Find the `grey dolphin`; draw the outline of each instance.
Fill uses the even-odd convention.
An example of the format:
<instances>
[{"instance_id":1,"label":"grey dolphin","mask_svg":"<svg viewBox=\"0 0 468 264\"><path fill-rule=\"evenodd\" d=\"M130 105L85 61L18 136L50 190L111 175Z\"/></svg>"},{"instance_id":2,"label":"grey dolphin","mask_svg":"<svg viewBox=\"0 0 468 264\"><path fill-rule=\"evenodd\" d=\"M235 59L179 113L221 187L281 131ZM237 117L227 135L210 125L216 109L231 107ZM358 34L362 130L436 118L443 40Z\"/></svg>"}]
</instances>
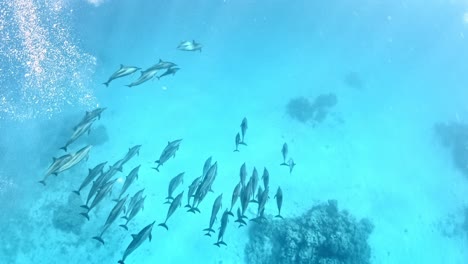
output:
<instances>
[{"instance_id":1,"label":"grey dolphin","mask_svg":"<svg viewBox=\"0 0 468 264\"><path fill-rule=\"evenodd\" d=\"M229 215L234 216L232 212L232 210L239 197L241 193L241 190L242 186L240 182L235 186L232 196L231 203L231 207L229 213Z\"/></svg>"},{"instance_id":2,"label":"grey dolphin","mask_svg":"<svg viewBox=\"0 0 468 264\"><path fill-rule=\"evenodd\" d=\"M104 244L104 239L103 241L102 237L104 233L117 218L122 212L124 210L124 206L128 197L128 194L127 196L119 201L118 202L113 208L110 213L107 219L99 236L92 237L94 238L93 239L97 240L103 244Z\"/></svg>"},{"instance_id":3,"label":"grey dolphin","mask_svg":"<svg viewBox=\"0 0 468 264\"><path fill-rule=\"evenodd\" d=\"M89 220L89 213L99 202L103 200L106 195L112 190L113 184L118 180L116 179L113 180L104 184L98 191L91 205L90 206L86 205L84 205L80 206L88 211L85 213L80 213Z\"/></svg>"},{"instance_id":4,"label":"grey dolphin","mask_svg":"<svg viewBox=\"0 0 468 264\"><path fill-rule=\"evenodd\" d=\"M283 163L279 164L283 166L288 166L287 162L286 164L286 160L288 153L288 147L287 143L284 143L282 147L282 150L281 150L283 158Z\"/></svg>"},{"instance_id":5,"label":"grey dolphin","mask_svg":"<svg viewBox=\"0 0 468 264\"><path fill-rule=\"evenodd\" d=\"M167 221L171 215L175 212L177 208L181 206L181 202L183 195L184 192L182 191L179 195L178 194L172 202L168 210L168 212L166 218L164 222L159 224L158 226L161 226L167 229L168 231Z\"/></svg>"},{"instance_id":6,"label":"grey dolphin","mask_svg":"<svg viewBox=\"0 0 468 264\"><path fill-rule=\"evenodd\" d=\"M119 69L115 72L109 77L108 81L103 83L107 87L109 86L110 82L118 78L119 78L130 75L141 69L141 68L133 66L125 66L122 64L121 64Z\"/></svg>"},{"instance_id":7,"label":"grey dolphin","mask_svg":"<svg viewBox=\"0 0 468 264\"><path fill-rule=\"evenodd\" d=\"M194 195L201 181L202 177L203 176L200 176L194 179L189 187L188 193L187 197L188 197L186 208L191 208L190 204L190 200Z\"/></svg>"},{"instance_id":8,"label":"grey dolphin","mask_svg":"<svg viewBox=\"0 0 468 264\"><path fill-rule=\"evenodd\" d=\"M122 165L126 163L132 158L136 155L139 155L139 150L140 152L141 145L135 145L134 147L130 148L125 156L122 160Z\"/></svg>"},{"instance_id":9,"label":"grey dolphin","mask_svg":"<svg viewBox=\"0 0 468 264\"><path fill-rule=\"evenodd\" d=\"M292 173L292 171L296 164L292 158L291 158L288 160L288 164L287 164L289 168L289 172Z\"/></svg>"},{"instance_id":10,"label":"grey dolphin","mask_svg":"<svg viewBox=\"0 0 468 264\"><path fill-rule=\"evenodd\" d=\"M93 124L94 120L92 120L88 122L78 126L73 132L70 138L63 147L59 148L62 149L66 152L69 145L76 141L76 140L84 134L87 133L89 134L90 132L91 125Z\"/></svg>"},{"instance_id":11,"label":"grey dolphin","mask_svg":"<svg viewBox=\"0 0 468 264\"><path fill-rule=\"evenodd\" d=\"M128 210L128 215L121 217L126 220L126 223L119 226L121 227L127 230L128 230L128 224L136 215L139 212L144 208L144 203L146 196L137 201L131 208L129 205Z\"/></svg>"},{"instance_id":12,"label":"grey dolphin","mask_svg":"<svg viewBox=\"0 0 468 264\"><path fill-rule=\"evenodd\" d=\"M89 169L88 175L80 186L78 190L72 191L78 195L80 195L80 191L84 188L91 182L93 181L96 176L103 173L103 169L104 167L107 163L107 161L96 165L93 169Z\"/></svg>"},{"instance_id":13,"label":"grey dolphin","mask_svg":"<svg viewBox=\"0 0 468 264\"><path fill-rule=\"evenodd\" d=\"M80 123L73 128L75 130L80 126L87 123L94 121L97 119L99 120L101 117L102 112L108 108L103 107L105 108L97 108L90 111L86 111L85 114L85 115L80 122Z\"/></svg>"},{"instance_id":14,"label":"grey dolphin","mask_svg":"<svg viewBox=\"0 0 468 264\"><path fill-rule=\"evenodd\" d=\"M171 180L168 187L168 196L166 197L167 201L164 203L169 204L171 203L170 201L174 199L172 196L172 195L174 191L179 185L183 183L183 180L184 172L180 173L178 175L171 179Z\"/></svg>"},{"instance_id":15,"label":"grey dolphin","mask_svg":"<svg viewBox=\"0 0 468 264\"><path fill-rule=\"evenodd\" d=\"M252 175L250 179L251 185L251 194L254 195L256 190L257 189L259 180L258 173L255 167L254 167ZM249 202L259 202L254 199Z\"/></svg>"},{"instance_id":16,"label":"grey dolphin","mask_svg":"<svg viewBox=\"0 0 468 264\"><path fill-rule=\"evenodd\" d=\"M125 86L130 87L131 87L139 85L145 82L146 82L154 77L155 77L159 70L157 69L151 69L153 70L147 69L149 70L142 71L140 77L135 81L128 85Z\"/></svg>"},{"instance_id":17,"label":"grey dolphin","mask_svg":"<svg viewBox=\"0 0 468 264\"><path fill-rule=\"evenodd\" d=\"M281 210L283 199L283 195L282 191L280 187L278 187L276 194L274 198L276 199L278 210L278 215L274 216L283 219L283 217L281 215Z\"/></svg>"},{"instance_id":18,"label":"grey dolphin","mask_svg":"<svg viewBox=\"0 0 468 264\"><path fill-rule=\"evenodd\" d=\"M239 144L247 146L247 145L244 140L247 128L248 128L248 122L246 117L244 117L242 121L240 126L241 128L241 130L242 138Z\"/></svg>"},{"instance_id":19,"label":"grey dolphin","mask_svg":"<svg viewBox=\"0 0 468 264\"><path fill-rule=\"evenodd\" d=\"M132 241L127 248L124 253L122 259L118 261L118 263L123 264L124 264L125 259L135 250L147 239L145 238L149 238L150 242L152 239L152 234L151 234L153 226L155 222L154 220L154 222L150 224L145 227L137 234L132 234L133 241L132 239Z\"/></svg>"},{"instance_id":20,"label":"grey dolphin","mask_svg":"<svg viewBox=\"0 0 468 264\"><path fill-rule=\"evenodd\" d=\"M229 213L227 209L226 209L222 216L221 221L221 226L218 235L218 241L213 244L219 247L221 246L219 245L223 245L227 246L227 245L223 240L226 229L229 219L228 220L229 214Z\"/></svg>"},{"instance_id":21,"label":"grey dolphin","mask_svg":"<svg viewBox=\"0 0 468 264\"><path fill-rule=\"evenodd\" d=\"M211 236L210 232L215 232L212 228L217 217L217 215L219 211L222 206L222 195L224 194L222 194L218 196L214 202L210 219L209 227L203 230L203 231L207 231L206 236Z\"/></svg>"},{"instance_id":22,"label":"grey dolphin","mask_svg":"<svg viewBox=\"0 0 468 264\"><path fill-rule=\"evenodd\" d=\"M176 72L180 70L180 68L176 67L170 67L172 68L168 68L164 73L159 76L157 76L158 80L163 77L166 76L171 75L175 75Z\"/></svg>"},{"instance_id":23,"label":"grey dolphin","mask_svg":"<svg viewBox=\"0 0 468 264\"><path fill-rule=\"evenodd\" d=\"M58 172L57 172L61 166L67 162L73 157L69 153L58 158L53 158L53 162L49 167L43 178L39 183L43 184L45 187L46 183L46 180L51 174L58 175Z\"/></svg>"},{"instance_id":24,"label":"grey dolphin","mask_svg":"<svg viewBox=\"0 0 468 264\"><path fill-rule=\"evenodd\" d=\"M148 70L156 70L167 69L172 67L176 67L177 65L174 63L168 61L164 61L161 59L159 59L158 63L154 65L147 69Z\"/></svg>"},{"instance_id":25,"label":"grey dolphin","mask_svg":"<svg viewBox=\"0 0 468 264\"><path fill-rule=\"evenodd\" d=\"M242 185L242 187L245 187L245 181L247 174L246 163L244 162L241 167L240 170L240 182Z\"/></svg>"},{"instance_id":26,"label":"grey dolphin","mask_svg":"<svg viewBox=\"0 0 468 264\"><path fill-rule=\"evenodd\" d=\"M247 225L247 224L243 219L243 215L242 215L240 207L238 207L237 212L237 220L236 218L235 222L239 223L239 227L238 225L239 228L245 225Z\"/></svg>"},{"instance_id":27,"label":"grey dolphin","mask_svg":"<svg viewBox=\"0 0 468 264\"><path fill-rule=\"evenodd\" d=\"M207 158L205 162L203 167L203 171L202 178L205 177L206 174L211 166L212 159L211 155L209 158Z\"/></svg>"},{"instance_id":28,"label":"grey dolphin","mask_svg":"<svg viewBox=\"0 0 468 264\"><path fill-rule=\"evenodd\" d=\"M264 186L264 188L270 187L269 186L269 173L267 169L265 167L263 173L262 178Z\"/></svg>"},{"instance_id":29,"label":"grey dolphin","mask_svg":"<svg viewBox=\"0 0 468 264\"><path fill-rule=\"evenodd\" d=\"M201 52L203 46L199 43L198 43L194 40L190 41L183 41L178 45L177 49L183 51L197 51Z\"/></svg>"},{"instance_id":30,"label":"grey dolphin","mask_svg":"<svg viewBox=\"0 0 468 264\"><path fill-rule=\"evenodd\" d=\"M241 134L237 133L235 139L235 147L236 147L234 151L235 152L239 152L239 151L238 147L241 141L240 135Z\"/></svg>"},{"instance_id":31,"label":"grey dolphin","mask_svg":"<svg viewBox=\"0 0 468 264\"><path fill-rule=\"evenodd\" d=\"M138 179L138 175L139 169L141 165L139 165L133 169L132 170L128 175L126 178L120 193L118 199L117 199L118 201L127 190L130 186L135 180L136 179Z\"/></svg>"},{"instance_id":32,"label":"grey dolphin","mask_svg":"<svg viewBox=\"0 0 468 264\"><path fill-rule=\"evenodd\" d=\"M166 162L172 157L175 157L175 155L180 146L182 139L180 139L170 142L168 142L168 144L163 150L158 160L157 160L154 162L158 164L157 167L154 167L152 168L159 172L159 167L163 165Z\"/></svg>"},{"instance_id":33,"label":"grey dolphin","mask_svg":"<svg viewBox=\"0 0 468 264\"><path fill-rule=\"evenodd\" d=\"M56 173L59 173L71 168L72 167L74 166L84 159L87 158L92 147L92 145L87 145L89 146L86 146L76 152L72 154L70 159L59 167L56 171Z\"/></svg>"}]
</instances>

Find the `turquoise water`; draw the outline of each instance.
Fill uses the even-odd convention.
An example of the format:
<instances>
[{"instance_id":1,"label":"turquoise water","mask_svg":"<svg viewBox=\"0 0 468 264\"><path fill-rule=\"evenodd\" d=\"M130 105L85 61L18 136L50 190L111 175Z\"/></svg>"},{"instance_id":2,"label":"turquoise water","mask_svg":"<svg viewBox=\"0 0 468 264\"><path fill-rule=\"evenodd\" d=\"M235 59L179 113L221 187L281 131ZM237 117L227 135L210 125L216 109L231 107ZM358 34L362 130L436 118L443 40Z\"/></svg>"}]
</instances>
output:
<instances>
[{"instance_id":1,"label":"turquoise water","mask_svg":"<svg viewBox=\"0 0 468 264\"><path fill-rule=\"evenodd\" d=\"M311 253L332 251L316 248L314 243L300 246L311 254L309 261L276 259L276 263L468 263L468 216L467 212L468 174L464 165L468 157L464 143L468 140L466 95L468 48L468 2L464 0L442 1L276 1L230 0L221 1L14 0L0 2L0 209L0 263L118 263L135 234L154 221L151 242L147 239L125 259L125 263L275 263L259 256L273 256L275 252L258 250L253 237L268 236L267 223L280 229L299 219L312 207L336 199L341 215L372 222L373 231L348 242L341 255ZM256 166L261 187L264 167L270 172L270 186L264 214L268 219L239 228L230 216L223 240L228 246L216 247L224 209L230 209L233 189L239 182L239 170L244 161L247 166L247 182ZM104 171L124 157L129 148L141 144L141 150L111 177L116 180L112 189L89 214L89 222L81 215L91 184L84 188L79 196L74 193L94 166L107 161ZM145 206L128 225L128 231L118 226L125 222L118 218L103 235L104 245L91 238L100 233L129 172L139 164L138 178L128 189L129 198L144 187ZM196 214L186 212L188 186L202 174L204 162L209 157L218 164L216 178ZM140 76L139 71L103 85L121 64L147 69L161 60L175 63L180 69L176 74L152 79L138 86L126 87ZM92 144L89 154L73 167L47 179L45 186L39 184L54 158L77 151ZM168 230L156 225L165 221L169 206L164 204L170 179L184 171L184 182L174 190L174 197L183 191L182 205L167 220ZM94 119L90 129L69 146L67 153L60 149L70 138L86 112L97 108L106 108L99 119ZM173 156L157 170L152 169L169 141L183 139ZM212 227L217 232L208 238L202 230L209 225L213 202L222 193L222 206ZM245 142L236 153L235 137L245 116L248 120ZM182 41L195 41L203 46L201 52L176 49ZM281 150L285 142L289 149L286 162L291 156L296 164L291 173L284 165ZM284 195L281 213L285 220L271 218L277 214L276 192L279 185ZM313 103L322 95L331 95L337 102L319 107ZM341 228L344 223L337 221L326 230L346 240ZM250 203L246 215L251 219L257 215L257 204ZM276 242L283 251L295 252L290 243ZM324 226L317 223L310 236L316 238ZM294 226L302 229L288 232L300 235L308 226L303 223ZM357 252L359 243L368 246L369 251ZM354 233L353 219L344 232ZM433 128L442 123L444 134ZM323 119L318 118L319 108L326 114Z\"/></svg>"}]
</instances>

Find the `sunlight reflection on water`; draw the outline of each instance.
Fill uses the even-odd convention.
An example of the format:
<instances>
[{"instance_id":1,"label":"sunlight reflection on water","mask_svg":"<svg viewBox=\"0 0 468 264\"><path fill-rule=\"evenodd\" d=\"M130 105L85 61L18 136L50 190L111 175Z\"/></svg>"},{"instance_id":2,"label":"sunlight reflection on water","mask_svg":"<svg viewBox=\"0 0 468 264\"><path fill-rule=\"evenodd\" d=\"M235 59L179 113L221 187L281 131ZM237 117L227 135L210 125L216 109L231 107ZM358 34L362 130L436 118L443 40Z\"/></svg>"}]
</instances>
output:
<instances>
[{"instance_id":1,"label":"sunlight reflection on water","mask_svg":"<svg viewBox=\"0 0 468 264\"><path fill-rule=\"evenodd\" d=\"M62 111L66 105L77 106L87 106L96 105L96 100L90 87L92 75L96 65L96 58L80 50L70 31L70 19L73 14L73 10L65 0L13 0L0 2L0 118L9 118L21 120L39 117L49 117Z\"/></svg>"}]
</instances>

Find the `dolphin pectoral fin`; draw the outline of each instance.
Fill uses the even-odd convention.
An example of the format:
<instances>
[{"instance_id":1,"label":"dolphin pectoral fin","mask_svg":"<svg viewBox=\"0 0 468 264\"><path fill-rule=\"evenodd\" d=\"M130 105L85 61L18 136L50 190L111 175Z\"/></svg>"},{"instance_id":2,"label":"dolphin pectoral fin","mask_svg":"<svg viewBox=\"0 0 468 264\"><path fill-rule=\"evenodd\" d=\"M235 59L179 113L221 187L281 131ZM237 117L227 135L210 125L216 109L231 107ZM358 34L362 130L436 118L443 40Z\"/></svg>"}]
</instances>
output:
<instances>
[{"instance_id":1,"label":"dolphin pectoral fin","mask_svg":"<svg viewBox=\"0 0 468 264\"><path fill-rule=\"evenodd\" d=\"M44 186L46 186L45 180L42 180L38 182L40 183Z\"/></svg>"},{"instance_id":2,"label":"dolphin pectoral fin","mask_svg":"<svg viewBox=\"0 0 468 264\"><path fill-rule=\"evenodd\" d=\"M152 234L150 232L149 236L149 240L151 243L152 238Z\"/></svg>"}]
</instances>

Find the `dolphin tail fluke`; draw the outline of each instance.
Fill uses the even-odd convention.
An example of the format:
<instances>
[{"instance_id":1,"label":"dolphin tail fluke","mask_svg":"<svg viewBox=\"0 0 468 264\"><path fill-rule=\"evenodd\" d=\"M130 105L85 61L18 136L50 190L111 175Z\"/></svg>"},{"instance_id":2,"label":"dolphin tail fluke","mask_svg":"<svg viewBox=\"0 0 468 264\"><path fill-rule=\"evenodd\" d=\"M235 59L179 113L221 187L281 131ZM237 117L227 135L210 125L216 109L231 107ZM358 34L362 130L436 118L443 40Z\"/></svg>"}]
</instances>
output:
<instances>
[{"instance_id":1,"label":"dolphin tail fluke","mask_svg":"<svg viewBox=\"0 0 468 264\"><path fill-rule=\"evenodd\" d=\"M128 231L128 229L127 225L118 225L121 227Z\"/></svg>"},{"instance_id":2,"label":"dolphin tail fluke","mask_svg":"<svg viewBox=\"0 0 468 264\"><path fill-rule=\"evenodd\" d=\"M279 215L274 216L277 218L284 219L281 215L277 214Z\"/></svg>"},{"instance_id":3,"label":"dolphin tail fluke","mask_svg":"<svg viewBox=\"0 0 468 264\"><path fill-rule=\"evenodd\" d=\"M215 233L215 229L214 231L212 228L207 228L202 230L208 232L209 235L211 232ZM209 236L211 236L210 234Z\"/></svg>"},{"instance_id":4,"label":"dolphin tail fluke","mask_svg":"<svg viewBox=\"0 0 468 264\"><path fill-rule=\"evenodd\" d=\"M60 149L65 150L63 151L67 152L67 146L63 146L65 147L61 147Z\"/></svg>"},{"instance_id":5,"label":"dolphin tail fluke","mask_svg":"<svg viewBox=\"0 0 468 264\"><path fill-rule=\"evenodd\" d=\"M205 236L207 236L211 237L211 236L210 232L206 233Z\"/></svg>"},{"instance_id":6,"label":"dolphin tail fluke","mask_svg":"<svg viewBox=\"0 0 468 264\"><path fill-rule=\"evenodd\" d=\"M81 205L80 207L85 209L89 211L91 209L87 206L89 205Z\"/></svg>"},{"instance_id":7,"label":"dolphin tail fluke","mask_svg":"<svg viewBox=\"0 0 468 264\"><path fill-rule=\"evenodd\" d=\"M45 180L40 180L42 181L38 181L38 183L43 184L41 185L46 186L46 184Z\"/></svg>"},{"instance_id":8,"label":"dolphin tail fluke","mask_svg":"<svg viewBox=\"0 0 468 264\"><path fill-rule=\"evenodd\" d=\"M92 238L100 242L104 245L104 241L101 236L96 236Z\"/></svg>"},{"instance_id":9,"label":"dolphin tail fluke","mask_svg":"<svg viewBox=\"0 0 468 264\"><path fill-rule=\"evenodd\" d=\"M188 205L185 205L185 208L191 208L190 204L186 204Z\"/></svg>"},{"instance_id":10,"label":"dolphin tail fluke","mask_svg":"<svg viewBox=\"0 0 468 264\"><path fill-rule=\"evenodd\" d=\"M281 166L290 166L286 163L284 162L279 165Z\"/></svg>"},{"instance_id":11,"label":"dolphin tail fluke","mask_svg":"<svg viewBox=\"0 0 468 264\"><path fill-rule=\"evenodd\" d=\"M240 224L239 228L240 227L244 225L248 225L247 224L241 217L239 220L238 218L235 222L239 223Z\"/></svg>"},{"instance_id":12,"label":"dolphin tail fluke","mask_svg":"<svg viewBox=\"0 0 468 264\"><path fill-rule=\"evenodd\" d=\"M80 191L79 190L73 190L75 191L71 191L79 196L80 196Z\"/></svg>"},{"instance_id":13,"label":"dolphin tail fluke","mask_svg":"<svg viewBox=\"0 0 468 264\"><path fill-rule=\"evenodd\" d=\"M119 260L118 263L121 264L125 264L123 260Z\"/></svg>"},{"instance_id":14,"label":"dolphin tail fluke","mask_svg":"<svg viewBox=\"0 0 468 264\"><path fill-rule=\"evenodd\" d=\"M87 218L88 222L90 220L89 217L88 213L79 213L86 218Z\"/></svg>"},{"instance_id":15,"label":"dolphin tail fluke","mask_svg":"<svg viewBox=\"0 0 468 264\"><path fill-rule=\"evenodd\" d=\"M236 149L232 152L241 152L237 149Z\"/></svg>"},{"instance_id":16,"label":"dolphin tail fluke","mask_svg":"<svg viewBox=\"0 0 468 264\"><path fill-rule=\"evenodd\" d=\"M251 203L258 203L258 201L253 199L254 200L250 200Z\"/></svg>"},{"instance_id":17,"label":"dolphin tail fluke","mask_svg":"<svg viewBox=\"0 0 468 264\"><path fill-rule=\"evenodd\" d=\"M161 223L157 226L161 226L164 227L167 231L168 229L168 225L167 227L166 223Z\"/></svg>"},{"instance_id":18,"label":"dolphin tail fluke","mask_svg":"<svg viewBox=\"0 0 468 264\"><path fill-rule=\"evenodd\" d=\"M232 208L231 211L228 212L228 215L233 216L235 215L232 213Z\"/></svg>"},{"instance_id":19,"label":"dolphin tail fluke","mask_svg":"<svg viewBox=\"0 0 468 264\"><path fill-rule=\"evenodd\" d=\"M109 81L107 82L102 83L107 87L108 87L110 82Z\"/></svg>"},{"instance_id":20,"label":"dolphin tail fluke","mask_svg":"<svg viewBox=\"0 0 468 264\"><path fill-rule=\"evenodd\" d=\"M227 245L224 241L220 241L216 243L213 244L215 245L219 247L220 247L220 245L228 246Z\"/></svg>"}]
</instances>

